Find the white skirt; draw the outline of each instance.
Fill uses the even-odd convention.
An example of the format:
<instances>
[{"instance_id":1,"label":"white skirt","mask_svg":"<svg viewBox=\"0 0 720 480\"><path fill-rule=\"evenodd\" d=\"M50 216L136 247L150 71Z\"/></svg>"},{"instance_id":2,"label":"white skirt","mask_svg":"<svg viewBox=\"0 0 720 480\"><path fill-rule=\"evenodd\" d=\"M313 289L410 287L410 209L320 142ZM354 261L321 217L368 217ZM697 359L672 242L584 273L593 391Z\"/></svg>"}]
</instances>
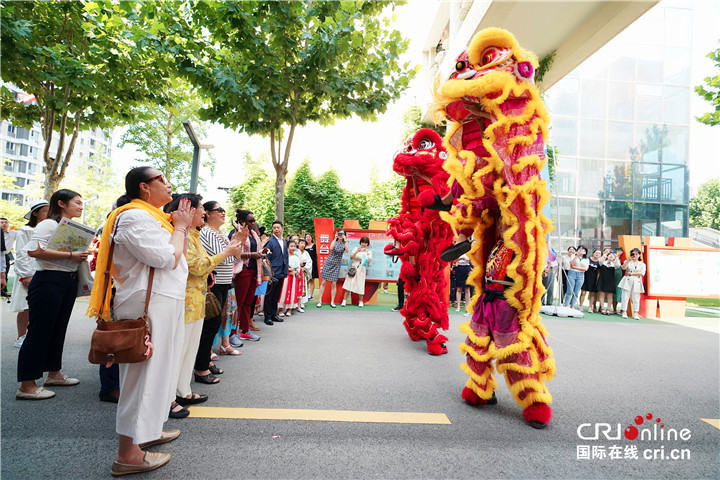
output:
<instances>
[{"instance_id":1,"label":"white skirt","mask_svg":"<svg viewBox=\"0 0 720 480\"><path fill-rule=\"evenodd\" d=\"M14 283L11 297L10 308L12 312L21 312L28 309L27 297L28 291L26 287L16 278Z\"/></svg>"},{"instance_id":2,"label":"white skirt","mask_svg":"<svg viewBox=\"0 0 720 480\"><path fill-rule=\"evenodd\" d=\"M168 418L171 404L175 399L176 390L184 337L184 301L153 293L150 300L148 313L151 325L151 340L154 346L153 356L148 361L132 364L120 364L120 394L116 418L116 432L121 435L131 437L135 445L161 438L163 424ZM145 306L146 291L139 291L120 304L115 306L115 318L134 319L142 316Z\"/></svg>"}]
</instances>

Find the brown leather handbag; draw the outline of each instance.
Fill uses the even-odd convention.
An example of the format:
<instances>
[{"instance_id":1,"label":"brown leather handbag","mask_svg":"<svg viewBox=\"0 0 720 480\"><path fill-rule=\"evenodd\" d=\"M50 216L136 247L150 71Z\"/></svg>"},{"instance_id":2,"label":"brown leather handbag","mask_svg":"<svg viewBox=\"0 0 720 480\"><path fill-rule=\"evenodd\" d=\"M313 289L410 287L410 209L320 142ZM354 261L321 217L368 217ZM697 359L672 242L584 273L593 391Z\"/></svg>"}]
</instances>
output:
<instances>
[{"instance_id":1,"label":"brown leather handbag","mask_svg":"<svg viewBox=\"0 0 720 480\"><path fill-rule=\"evenodd\" d=\"M148 360L153 354L153 346L150 340L150 331L148 315L148 307L150 299L155 268L151 267L148 282L144 314L141 318L127 320L123 319L112 321L97 320L97 327L92 336L90 352L88 358L91 364L104 364L108 368L114 363L138 363ZM104 284L104 292L102 304L104 306L110 279L110 270L114 248L114 239L111 242Z\"/></svg>"}]
</instances>

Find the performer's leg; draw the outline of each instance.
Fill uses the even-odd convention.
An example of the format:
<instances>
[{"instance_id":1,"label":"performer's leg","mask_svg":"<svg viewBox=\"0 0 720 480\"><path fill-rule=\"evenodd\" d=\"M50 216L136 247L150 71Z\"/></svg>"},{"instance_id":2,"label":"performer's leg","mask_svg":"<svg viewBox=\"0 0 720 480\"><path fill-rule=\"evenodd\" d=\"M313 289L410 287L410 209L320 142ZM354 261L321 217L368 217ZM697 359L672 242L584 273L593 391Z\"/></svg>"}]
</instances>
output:
<instances>
[{"instance_id":1,"label":"performer's leg","mask_svg":"<svg viewBox=\"0 0 720 480\"><path fill-rule=\"evenodd\" d=\"M494 392L497 384L493 376L492 356L490 352L491 342L487 326L473 322L461 326L461 330L468 334L465 343L459 347L466 355L466 363L460 366L470 378L466 383L461 395L464 400L473 405L497 404Z\"/></svg>"},{"instance_id":2,"label":"performer's leg","mask_svg":"<svg viewBox=\"0 0 720 480\"><path fill-rule=\"evenodd\" d=\"M552 417L552 411L549 405L553 400L543 380L538 373L524 373L532 364L531 348L519 353L510 356L498 361L498 372L504 372L507 384L516 402L523 410L523 416L528 424L535 428L544 428L549 424Z\"/></svg>"}]
</instances>

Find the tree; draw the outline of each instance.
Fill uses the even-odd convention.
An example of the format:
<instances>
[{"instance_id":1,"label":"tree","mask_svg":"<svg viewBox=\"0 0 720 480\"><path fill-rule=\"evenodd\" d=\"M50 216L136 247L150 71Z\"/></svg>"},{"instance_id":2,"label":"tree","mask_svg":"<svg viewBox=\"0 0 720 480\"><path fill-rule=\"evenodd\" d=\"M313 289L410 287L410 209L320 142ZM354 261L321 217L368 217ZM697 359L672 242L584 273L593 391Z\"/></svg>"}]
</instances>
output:
<instances>
[{"instance_id":1,"label":"tree","mask_svg":"<svg viewBox=\"0 0 720 480\"><path fill-rule=\"evenodd\" d=\"M368 204L371 219L375 220L384 221L399 214L401 203L402 190L406 184L405 178L394 173L390 178L384 181L380 179L377 169L375 168L370 173L370 191L368 195Z\"/></svg>"},{"instance_id":2,"label":"tree","mask_svg":"<svg viewBox=\"0 0 720 480\"><path fill-rule=\"evenodd\" d=\"M199 86L213 103L202 113L206 118L232 128L269 137L272 162L275 173L275 210L277 219L283 219L285 186L292 144L297 128L311 122L329 125L336 119L347 118L354 114L364 120L372 120L406 89L417 69L399 63L399 56L409 46L398 31L388 31L389 19L381 16L385 6L394 7L394 2L343 1L338 2L303 1L283 2L197 2L193 9L193 24L207 35L214 48L200 57L187 59L180 68L194 84Z\"/></svg>"},{"instance_id":3,"label":"tree","mask_svg":"<svg viewBox=\"0 0 720 480\"><path fill-rule=\"evenodd\" d=\"M275 220L274 211L273 180L270 174L264 167L268 162L267 156L263 155L256 159L252 158L249 153L245 153L244 160L246 173L243 182L230 190L229 200L233 209L237 208L250 210L254 213L258 224L266 226L269 233L272 222ZM230 212L227 217L235 217Z\"/></svg>"},{"instance_id":4,"label":"tree","mask_svg":"<svg viewBox=\"0 0 720 480\"><path fill-rule=\"evenodd\" d=\"M690 225L693 227L707 227L720 230L720 178L712 178L701 185L696 196L690 199L689 208Z\"/></svg>"},{"instance_id":5,"label":"tree","mask_svg":"<svg viewBox=\"0 0 720 480\"><path fill-rule=\"evenodd\" d=\"M422 128L429 128L437 132L442 137L444 137L446 129L444 125L427 125L422 122L422 117L423 111L419 104L409 106L403 113L402 118L403 129L402 127L400 142L404 142L409 137Z\"/></svg>"},{"instance_id":6,"label":"tree","mask_svg":"<svg viewBox=\"0 0 720 480\"><path fill-rule=\"evenodd\" d=\"M136 160L143 163L151 162L152 166L160 170L178 191L189 191L190 187L193 152L193 145L184 129L182 121L189 119L197 135L201 138L207 136L207 127L197 114L204 104L192 87L186 85L180 84L168 92L169 99L166 104L146 103L142 104L133 109L137 119L124 133L118 146L122 148L125 144L133 144L146 158ZM215 161L209 154L208 158L202 162L214 173ZM198 185L204 185L202 178L198 178Z\"/></svg>"},{"instance_id":7,"label":"tree","mask_svg":"<svg viewBox=\"0 0 720 480\"><path fill-rule=\"evenodd\" d=\"M305 159L294 173L292 177L288 182L288 186L286 191L285 218L285 225L287 230L291 232L310 231L314 231L314 218L318 216L316 213L319 209L317 203L317 184L311 172L309 160Z\"/></svg>"},{"instance_id":8,"label":"tree","mask_svg":"<svg viewBox=\"0 0 720 480\"><path fill-rule=\"evenodd\" d=\"M704 80L707 86L700 85L695 87L696 92L713 106L714 110L696 118L699 122L713 126L720 124L720 72L713 77L706 77ZM710 52L706 56L714 61L716 68L720 71L720 48Z\"/></svg>"},{"instance_id":9,"label":"tree","mask_svg":"<svg viewBox=\"0 0 720 480\"><path fill-rule=\"evenodd\" d=\"M165 100L162 85L167 85L176 65L175 57L182 48L192 49L193 41L177 10L181 6L172 2L51 1L45 2L2 2L0 49L3 64L2 78L34 96L35 102L19 103L8 88L2 88L2 118L11 118L14 124L30 128L34 122L39 122L45 144L43 155L46 169L45 196L49 197L66 174L79 132L91 128L107 129L133 120L132 107L141 102ZM55 152L50 151L55 132L58 140Z\"/></svg>"}]
</instances>

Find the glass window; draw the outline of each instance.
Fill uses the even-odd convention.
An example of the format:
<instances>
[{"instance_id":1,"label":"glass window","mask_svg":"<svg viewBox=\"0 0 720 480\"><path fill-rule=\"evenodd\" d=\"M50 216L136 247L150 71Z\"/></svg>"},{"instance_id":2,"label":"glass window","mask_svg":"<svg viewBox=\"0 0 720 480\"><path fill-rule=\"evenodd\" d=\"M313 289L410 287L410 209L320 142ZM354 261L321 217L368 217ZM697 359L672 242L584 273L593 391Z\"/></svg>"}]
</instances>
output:
<instances>
[{"instance_id":1,"label":"glass window","mask_svg":"<svg viewBox=\"0 0 720 480\"><path fill-rule=\"evenodd\" d=\"M584 79L581 84L581 96L580 115L585 117L604 118L606 113L606 90L607 86L605 80L589 79Z\"/></svg>"},{"instance_id":2,"label":"glass window","mask_svg":"<svg viewBox=\"0 0 720 480\"><path fill-rule=\"evenodd\" d=\"M575 172L577 169L577 161L576 157L571 157L564 155L558 155L557 157L558 161L557 165L557 169L562 170Z\"/></svg>"},{"instance_id":3,"label":"glass window","mask_svg":"<svg viewBox=\"0 0 720 480\"><path fill-rule=\"evenodd\" d=\"M557 115L568 115L573 116L578 114L578 80L574 79L564 78L554 86L548 90L549 104L552 114Z\"/></svg>"},{"instance_id":4,"label":"glass window","mask_svg":"<svg viewBox=\"0 0 720 480\"><path fill-rule=\"evenodd\" d=\"M606 230L609 230L605 236L612 239L617 239L619 235L627 235L631 234L630 224L631 222L631 202L621 202L609 201L605 203L605 216Z\"/></svg>"},{"instance_id":5,"label":"glass window","mask_svg":"<svg viewBox=\"0 0 720 480\"><path fill-rule=\"evenodd\" d=\"M590 232L592 232L591 236L598 236L602 228L603 216L602 209L603 203L596 200L578 200L578 211L577 215L578 227L581 231L581 236L587 237Z\"/></svg>"},{"instance_id":6,"label":"glass window","mask_svg":"<svg viewBox=\"0 0 720 480\"><path fill-rule=\"evenodd\" d=\"M579 155L585 157L605 158L605 120L593 120L581 119L580 124Z\"/></svg>"},{"instance_id":7,"label":"glass window","mask_svg":"<svg viewBox=\"0 0 720 480\"><path fill-rule=\"evenodd\" d=\"M575 235L575 214L576 210L575 199L561 198L558 201L559 218L555 226L561 236L574 237Z\"/></svg>"},{"instance_id":8,"label":"glass window","mask_svg":"<svg viewBox=\"0 0 720 480\"><path fill-rule=\"evenodd\" d=\"M633 164L634 168L633 184L634 190L634 197L636 201L660 201L660 169L659 165L651 163L644 163L638 162Z\"/></svg>"},{"instance_id":9,"label":"glass window","mask_svg":"<svg viewBox=\"0 0 720 480\"><path fill-rule=\"evenodd\" d=\"M664 70L664 74L663 79L664 83L679 85L690 85L690 70L692 54L690 48L666 47L665 53Z\"/></svg>"},{"instance_id":10,"label":"glass window","mask_svg":"<svg viewBox=\"0 0 720 480\"><path fill-rule=\"evenodd\" d=\"M634 121L634 103L635 90L633 83L617 82L609 82L607 95L608 103L608 118L615 120L621 120Z\"/></svg>"},{"instance_id":11,"label":"glass window","mask_svg":"<svg viewBox=\"0 0 720 480\"><path fill-rule=\"evenodd\" d=\"M578 186L578 196L583 197L600 198L604 198L604 160L592 159L579 159Z\"/></svg>"},{"instance_id":12,"label":"glass window","mask_svg":"<svg viewBox=\"0 0 720 480\"><path fill-rule=\"evenodd\" d=\"M558 149L558 153L565 155L577 155L577 120L575 119L563 117L555 117L551 125L551 141Z\"/></svg>"},{"instance_id":13,"label":"glass window","mask_svg":"<svg viewBox=\"0 0 720 480\"><path fill-rule=\"evenodd\" d=\"M26 186L26 179L22 177L16 177L15 179L15 183L18 188L22 188Z\"/></svg>"},{"instance_id":14,"label":"glass window","mask_svg":"<svg viewBox=\"0 0 720 480\"><path fill-rule=\"evenodd\" d=\"M658 236L659 210L659 204L634 203L633 208L633 226L632 235L649 236Z\"/></svg>"},{"instance_id":15,"label":"glass window","mask_svg":"<svg viewBox=\"0 0 720 480\"><path fill-rule=\"evenodd\" d=\"M632 176L631 163L627 162L620 162L608 161L606 167L604 184L605 194L605 198L617 200L632 200Z\"/></svg>"},{"instance_id":16,"label":"glass window","mask_svg":"<svg viewBox=\"0 0 720 480\"><path fill-rule=\"evenodd\" d=\"M683 204L687 203L687 185L688 181L687 176L687 167L684 165L668 165L666 164L662 166L662 180L661 201L670 203Z\"/></svg>"},{"instance_id":17,"label":"glass window","mask_svg":"<svg viewBox=\"0 0 720 480\"><path fill-rule=\"evenodd\" d=\"M678 47L691 47L691 42L692 16L692 12L688 10L676 8L665 8L665 41L666 45Z\"/></svg>"},{"instance_id":18,"label":"glass window","mask_svg":"<svg viewBox=\"0 0 720 480\"><path fill-rule=\"evenodd\" d=\"M635 58L628 56L618 56L611 64L608 70L608 79L621 81L632 82L636 79L634 78L635 72Z\"/></svg>"},{"instance_id":19,"label":"glass window","mask_svg":"<svg viewBox=\"0 0 720 480\"><path fill-rule=\"evenodd\" d=\"M662 162L686 164L688 159L689 137L689 128L686 126L670 126L666 128L666 139Z\"/></svg>"},{"instance_id":20,"label":"glass window","mask_svg":"<svg viewBox=\"0 0 720 480\"><path fill-rule=\"evenodd\" d=\"M18 161L17 164L17 172L22 173L27 173L27 162L25 161Z\"/></svg>"},{"instance_id":21,"label":"glass window","mask_svg":"<svg viewBox=\"0 0 720 480\"><path fill-rule=\"evenodd\" d=\"M661 46L646 46L636 50L639 57L637 61L637 67L636 82L645 82L660 83L663 75L663 60L664 48Z\"/></svg>"},{"instance_id":22,"label":"glass window","mask_svg":"<svg viewBox=\"0 0 720 480\"><path fill-rule=\"evenodd\" d=\"M687 225L686 221L687 217L688 207L684 206L661 205L660 231L660 235L667 237L682 237L687 235Z\"/></svg>"},{"instance_id":23,"label":"glass window","mask_svg":"<svg viewBox=\"0 0 720 480\"><path fill-rule=\"evenodd\" d=\"M666 86L665 88L663 101L664 105L664 122L686 125L690 122L690 89L687 87L676 87Z\"/></svg>"},{"instance_id":24,"label":"glass window","mask_svg":"<svg viewBox=\"0 0 720 480\"><path fill-rule=\"evenodd\" d=\"M632 156L634 161L652 162L656 163L661 161L664 150L668 143L668 130L667 126L663 126L650 124L636 124L635 129L635 145Z\"/></svg>"},{"instance_id":25,"label":"glass window","mask_svg":"<svg viewBox=\"0 0 720 480\"><path fill-rule=\"evenodd\" d=\"M631 149L633 146L633 124L626 122L617 122L609 121L607 127L608 131L607 138L607 158L620 159L628 161L631 159Z\"/></svg>"},{"instance_id":26,"label":"glass window","mask_svg":"<svg viewBox=\"0 0 720 480\"><path fill-rule=\"evenodd\" d=\"M636 120L644 122L658 123L662 123L662 108L663 104L662 93L662 87L658 85L636 84Z\"/></svg>"},{"instance_id":27,"label":"glass window","mask_svg":"<svg viewBox=\"0 0 720 480\"><path fill-rule=\"evenodd\" d=\"M32 163L29 163L28 166L28 173L30 174L34 174L36 171L36 165Z\"/></svg>"},{"instance_id":28,"label":"glass window","mask_svg":"<svg viewBox=\"0 0 720 480\"><path fill-rule=\"evenodd\" d=\"M577 176L575 172L557 171L556 174L557 191L559 195L567 195L574 196L576 193L576 180Z\"/></svg>"},{"instance_id":29,"label":"glass window","mask_svg":"<svg viewBox=\"0 0 720 480\"><path fill-rule=\"evenodd\" d=\"M12 172L13 170L13 164L12 162L8 160L5 160L3 161L4 165L4 170L7 171Z\"/></svg>"}]
</instances>

